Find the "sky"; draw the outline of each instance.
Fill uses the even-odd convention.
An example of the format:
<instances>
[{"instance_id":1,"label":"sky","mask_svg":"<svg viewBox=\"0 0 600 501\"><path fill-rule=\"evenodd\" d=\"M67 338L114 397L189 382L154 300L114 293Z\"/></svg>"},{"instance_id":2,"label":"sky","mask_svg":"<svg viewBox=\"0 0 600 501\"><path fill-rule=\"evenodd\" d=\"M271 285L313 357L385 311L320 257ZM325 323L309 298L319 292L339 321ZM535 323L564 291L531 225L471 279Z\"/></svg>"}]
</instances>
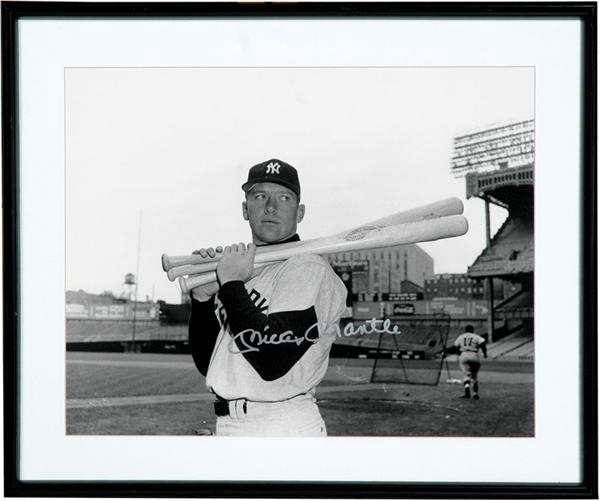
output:
<instances>
[{"instance_id":1,"label":"sky","mask_svg":"<svg viewBox=\"0 0 600 501\"><path fill-rule=\"evenodd\" d=\"M161 254L189 254L194 249L251 240L249 229L241 214L242 184L251 165L276 156L298 168L306 214L298 229L302 239L326 236L393 213L453 196L462 199L470 228L466 236L419 244L434 260L434 273L464 273L485 246L485 202L476 198L466 199L465 180L450 173L453 138L469 132L534 117L534 72L527 67L427 68L74 68L66 70L66 289L121 294L126 272L138 275L138 298L180 302L178 285L168 280L160 265ZM496 230L507 215L504 209L493 207L491 229Z\"/></svg>"}]
</instances>

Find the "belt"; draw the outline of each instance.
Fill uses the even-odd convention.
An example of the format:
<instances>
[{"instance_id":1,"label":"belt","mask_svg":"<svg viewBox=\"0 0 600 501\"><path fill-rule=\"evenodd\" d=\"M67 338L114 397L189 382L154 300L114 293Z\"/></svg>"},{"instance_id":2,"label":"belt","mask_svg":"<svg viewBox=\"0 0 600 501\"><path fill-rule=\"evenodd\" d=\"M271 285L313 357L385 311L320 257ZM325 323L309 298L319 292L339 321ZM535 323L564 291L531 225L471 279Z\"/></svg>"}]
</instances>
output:
<instances>
[{"instance_id":1,"label":"belt","mask_svg":"<svg viewBox=\"0 0 600 501\"><path fill-rule=\"evenodd\" d=\"M286 400L271 402L258 402L250 401L250 405L248 405L248 400L243 398L231 400L227 400L215 394L216 399L213 403L215 414L219 417L225 416L242 417L239 415L249 415L248 407L250 407L250 413L254 415L260 415L261 413L274 411L290 404L303 402L304 400L314 403L314 397L308 393L304 393Z\"/></svg>"},{"instance_id":2,"label":"belt","mask_svg":"<svg viewBox=\"0 0 600 501\"><path fill-rule=\"evenodd\" d=\"M217 398L213 403L215 414L219 417L226 416L230 415L229 401L221 398ZM248 401L244 400L243 405L243 411L246 415L247 411L247 402Z\"/></svg>"}]
</instances>

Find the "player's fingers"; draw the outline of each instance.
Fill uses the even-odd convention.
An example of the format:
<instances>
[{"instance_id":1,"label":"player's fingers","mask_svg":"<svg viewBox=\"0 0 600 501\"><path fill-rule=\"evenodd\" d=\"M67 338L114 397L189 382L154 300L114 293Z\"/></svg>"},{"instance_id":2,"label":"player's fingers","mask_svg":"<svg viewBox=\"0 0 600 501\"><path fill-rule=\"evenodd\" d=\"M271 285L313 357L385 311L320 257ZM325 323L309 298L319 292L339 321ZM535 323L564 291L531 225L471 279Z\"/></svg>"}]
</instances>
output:
<instances>
[{"instance_id":1,"label":"player's fingers","mask_svg":"<svg viewBox=\"0 0 600 501\"><path fill-rule=\"evenodd\" d=\"M214 258L216 255L214 248L210 247L212 248L208 248L207 251L208 255L212 258Z\"/></svg>"},{"instance_id":2,"label":"player's fingers","mask_svg":"<svg viewBox=\"0 0 600 501\"><path fill-rule=\"evenodd\" d=\"M192 254L199 255L200 255L204 258L206 258L208 254L207 253L206 249L202 248L193 251Z\"/></svg>"},{"instance_id":3,"label":"player's fingers","mask_svg":"<svg viewBox=\"0 0 600 501\"><path fill-rule=\"evenodd\" d=\"M230 254L231 252L231 246L226 246L224 249L224 254Z\"/></svg>"},{"instance_id":4,"label":"player's fingers","mask_svg":"<svg viewBox=\"0 0 600 501\"><path fill-rule=\"evenodd\" d=\"M236 252L237 254L238 250L238 245L235 243L231 245L232 252Z\"/></svg>"},{"instance_id":5,"label":"player's fingers","mask_svg":"<svg viewBox=\"0 0 600 501\"><path fill-rule=\"evenodd\" d=\"M245 254L246 248L245 243L241 242L238 244L238 248L240 252L244 252Z\"/></svg>"},{"instance_id":6,"label":"player's fingers","mask_svg":"<svg viewBox=\"0 0 600 501\"><path fill-rule=\"evenodd\" d=\"M223 251L223 247L221 246L217 246L216 248L216 252L218 253L222 253Z\"/></svg>"},{"instance_id":7,"label":"player's fingers","mask_svg":"<svg viewBox=\"0 0 600 501\"><path fill-rule=\"evenodd\" d=\"M249 243L247 248L248 250L248 254L252 261L254 261L255 256L256 252L256 245L252 243Z\"/></svg>"}]
</instances>

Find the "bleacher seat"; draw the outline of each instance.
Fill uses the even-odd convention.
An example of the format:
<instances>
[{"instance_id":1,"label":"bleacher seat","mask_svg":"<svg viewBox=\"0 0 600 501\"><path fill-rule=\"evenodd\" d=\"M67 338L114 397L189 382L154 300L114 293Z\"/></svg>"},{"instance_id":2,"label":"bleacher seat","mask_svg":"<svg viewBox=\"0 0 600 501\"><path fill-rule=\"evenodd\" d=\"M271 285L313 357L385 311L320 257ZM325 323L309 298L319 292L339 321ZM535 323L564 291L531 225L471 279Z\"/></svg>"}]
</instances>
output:
<instances>
[{"instance_id":1,"label":"bleacher seat","mask_svg":"<svg viewBox=\"0 0 600 501\"><path fill-rule=\"evenodd\" d=\"M533 271L533 257L534 253L533 234L533 221L527 217L509 217L504 223L493 238L490 247L483 250L469 270L469 276L508 275Z\"/></svg>"}]
</instances>

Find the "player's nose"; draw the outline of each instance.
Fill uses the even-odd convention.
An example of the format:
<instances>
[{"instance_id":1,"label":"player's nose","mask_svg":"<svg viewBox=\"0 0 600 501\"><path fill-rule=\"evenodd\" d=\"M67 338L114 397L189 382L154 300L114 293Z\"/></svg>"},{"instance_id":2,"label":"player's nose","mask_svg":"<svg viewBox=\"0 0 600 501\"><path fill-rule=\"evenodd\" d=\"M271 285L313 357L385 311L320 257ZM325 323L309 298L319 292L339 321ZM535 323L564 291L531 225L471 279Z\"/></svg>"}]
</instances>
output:
<instances>
[{"instance_id":1,"label":"player's nose","mask_svg":"<svg viewBox=\"0 0 600 501\"><path fill-rule=\"evenodd\" d=\"M278 206L277 205L277 201L275 197L268 197L265 206L265 212L269 214L271 214L277 211Z\"/></svg>"}]
</instances>

